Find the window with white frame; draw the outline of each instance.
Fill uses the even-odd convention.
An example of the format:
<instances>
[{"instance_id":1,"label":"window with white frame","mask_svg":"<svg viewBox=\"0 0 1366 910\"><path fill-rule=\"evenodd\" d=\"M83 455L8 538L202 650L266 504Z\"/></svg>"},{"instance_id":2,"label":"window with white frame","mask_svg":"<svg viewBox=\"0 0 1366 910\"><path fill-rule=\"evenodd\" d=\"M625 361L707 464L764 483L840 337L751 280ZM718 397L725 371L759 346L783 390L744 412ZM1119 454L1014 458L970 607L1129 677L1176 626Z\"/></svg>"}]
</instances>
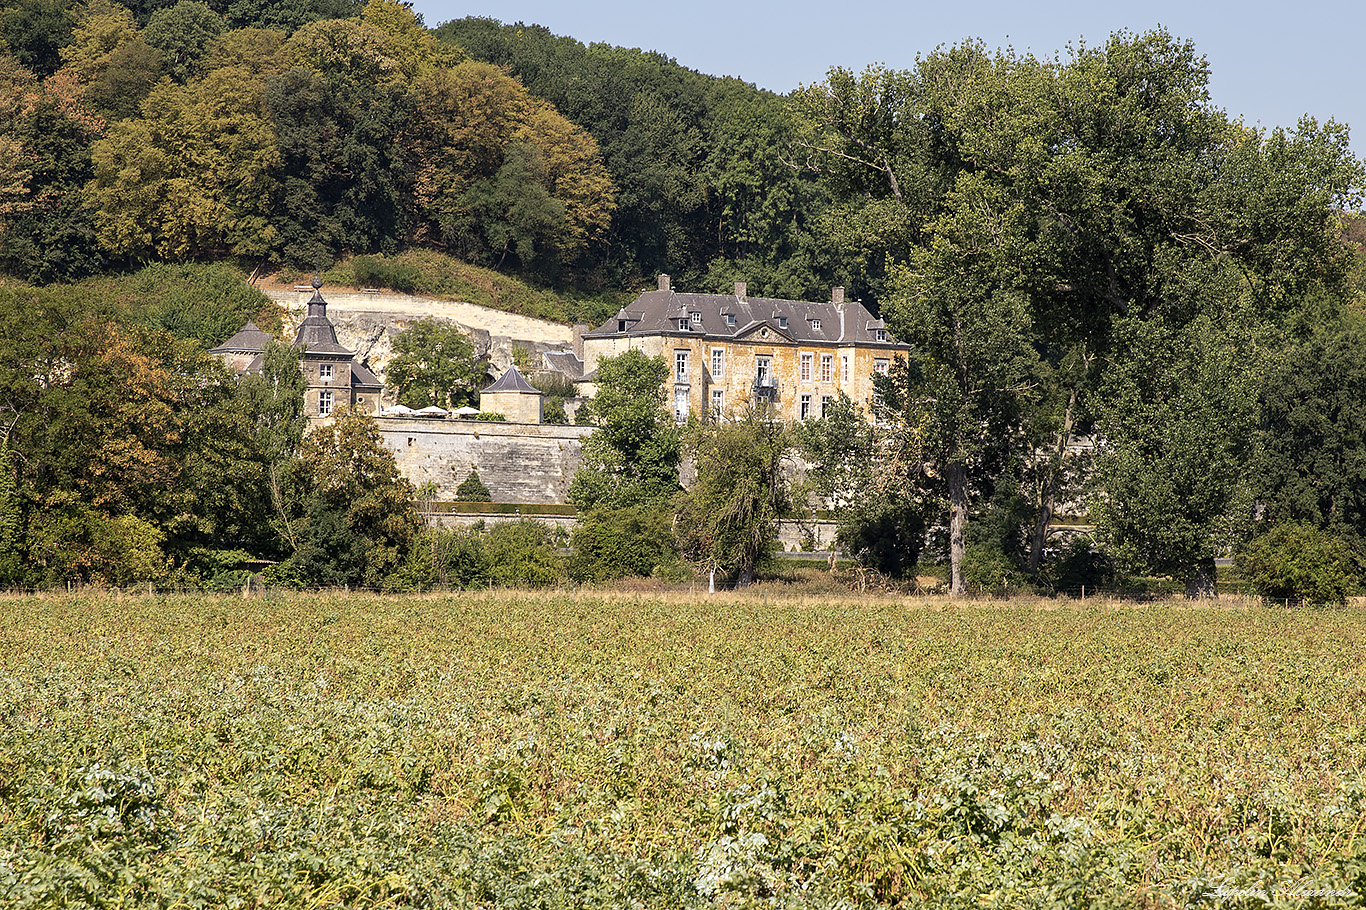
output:
<instances>
[{"instance_id":1,"label":"window with white frame","mask_svg":"<svg viewBox=\"0 0 1366 910\"><path fill-rule=\"evenodd\" d=\"M813 355L810 353L802 353L800 356L800 379L803 381L810 381L812 371Z\"/></svg>"},{"instance_id":2,"label":"window with white frame","mask_svg":"<svg viewBox=\"0 0 1366 910\"><path fill-rule=\"evenodd\" d=\"M334 405L334 393L330 390L324 390L319 393L318 408L319 415L324 417L328 416L332 412Z\"/></svg>"},{"instance_id":3,"label":"window with white frame","mask_svg":"<svg viewBox=\"0 0 1366 910\"><path fill-rule=\"evenodd\" d=\"M678 329L681 331L688 331L689 327L689 321L685 318L680 318L678 321Z\"/></svg>"},{"instance_id":4,"label":"window with white frame","mask_svg":"<svg viewBox=\"0 0 1366 910\"><path fill-rule=\"evenodd\" d=\"M689 407L688 390L679 388L675 390L675 400L674 407L676 420L681 423L686 421L689 411Z\"/></svg>"},{"instance_id":5,"label":"window with white frame","mask_svg":"<svg viewBox=\"0 0 1366 910\"><path fill-rule=\"evenodd\" d=\"M699 312L691 312L691 323L699 325L702 323L702 314Z\"/></svg>"},{"instance_id":6,"label":"window with white frame","mask_svg":"<svg viewBox=\"0 0 1366 910\"><path fill-rule=\"evenodd\" d=\"M675 382L686 382L688 377L688 367L689 351L675 351Z\"/></svg>"},{"instance_id":7,"label":"window with white frame","mask_svg":"<svg viewBox=\"0 0 1366 910\"><path fill-rule=\"evenodd\" d=\"M711 392L711 410L713 417L718 419L722 416L724 409L724 390L720 389L713 389Z\"/></svg>"},{"instance_id":8,"label":"window with white frame","mask_svg":"<svg viewBox=\"0 0 1366 910\"><path fill-rule=\"evenodd\" d=\"M711 373L714 380L722 380L724 377L724 348L711 348Z\"/></svg>"},{"instance_id":9,"label":"window with white frame","mask_svg":"<svg viewBox=\"0 0 1366 910\"><path fill-rule=\"evenodd\" d=\"M887 359L879 358L874 360L874 373L880 375L887 375L889 371L889 360Z\"/></svg>"},{"instance_id":10,"label":"window with white frame","mask_svg":"<svg viewBox=\"0 0 1366 910\"><path fill-rule=\"evenodd\" d=\"M734 327L736 324L736 318L735 314L731 313L725 314L725 318L727 326Z\"/></svg>"},{"instance_id":11,"label":"window with white frame","mask_svg":"<svg viewBox=\"0 0 1366 910\"><path fill-rule=\"evenodd\" d=\"M875 332L875 340L878 342L887 342L887 334L885 329L877 329Z\"/></svg>"},{"instance_id":12,"label":"window with white frame","mask_svg":"<svg viewBox=\"0 0 1366 910\"><path fill-rule=\"evenodd\" d=\"M821 329L821 320L818 318L812 318L810 321L811 328L814 330L817 330Z\"/></svg>"},{"instance_id":13,"label":"window with white frame","mask_svg":"<svg viewBox=\"0 0 1366 910\"><path fill-rule=\"evenodd\" d=\"M821 416L823 419L827 417L829 412L829 409L833 400L832 396L824 395L821 400Z\"/></svg>"},{"instance_id":14,"label":"window with white frame","mask_svg":"<svg viewBox=\"0 0 1366 910\"><path fill-rule=\"evenodd\" d=\"M785 316L779 316L779 329L788 329L788 318Z\"/></svg>"},{"instance_id":15,"label":"window with white frame","mask_svg":"<svg viewBox=\"0 0 1366 910\"><path fill-rule=\"evenodd\" d=\"M833 355L829 354L822 354L820 366L820 382L827 383L832 381L833 361Z\"/></svg>"},{"instance_id":16,"label":"window with white frame","mask_svg":"<svg viewBox=\"0 0 1366 910\"><path fill-rule=\"evenodd\" d=\"M812 396L809 394L804 394L800 396L800 419L805 420L809 419L811 415L811 410Z\"/></svg>"},{"instance_id":17,"label":"window with white frame","mask_svg":"<svg viewBox=\"0 0 1366 910\"><path fill-rule=\"evenodd\" d=\"M332 364L324 363L319 365L319 377L321 381L331 381L334 377L334 365Z\"/></svg>"},{"instance_id":18,"label":"window with white frame","mask_svg":"<svg viewBox=\"0 0 1366 910\"><path fill-rule=\"evenodd\" d=\"M756 380L760 386L769 384L769 380L771 364L771 357L767 356L756 356Z\"/></svg>"}]
</instances>

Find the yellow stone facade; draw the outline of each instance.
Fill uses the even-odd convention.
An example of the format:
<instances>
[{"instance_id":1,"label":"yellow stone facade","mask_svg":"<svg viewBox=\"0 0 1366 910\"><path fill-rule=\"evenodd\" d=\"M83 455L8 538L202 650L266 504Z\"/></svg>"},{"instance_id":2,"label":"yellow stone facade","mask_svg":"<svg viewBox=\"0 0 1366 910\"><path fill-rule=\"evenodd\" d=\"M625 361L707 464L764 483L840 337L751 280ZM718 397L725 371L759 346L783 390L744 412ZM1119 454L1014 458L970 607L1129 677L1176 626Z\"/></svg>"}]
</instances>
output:
<instances>
[{"instance_id":1,"label":"yellow stone facade","mask_svg":"<svg viewBox=\"0 0 1366 910\"><path fill-rule=\"evenodd\" d=\"M671 369L666 386L670 406L681 421L689 415L730 417L758 401L772 403L775 416L786 420L819 419L825 406L842 392L868 409L874 397L874 372L886 372L895 358L906 356L907 348L888 337L882 323L858 303L815 304L746 298L741 284L738 295L676 295L666 302L646 300L656 294L642 295L638 312L624 309L617 320L583 336L584 368L590 376L600 360L634 348L650 356L662 356ZM822 322L839 331L833 339L809 337L823 332ZM733 310L748 322L732 326L726 321ZM661 293L667 289L667 280L661 277Z\"/></svg>"}]
</instances>

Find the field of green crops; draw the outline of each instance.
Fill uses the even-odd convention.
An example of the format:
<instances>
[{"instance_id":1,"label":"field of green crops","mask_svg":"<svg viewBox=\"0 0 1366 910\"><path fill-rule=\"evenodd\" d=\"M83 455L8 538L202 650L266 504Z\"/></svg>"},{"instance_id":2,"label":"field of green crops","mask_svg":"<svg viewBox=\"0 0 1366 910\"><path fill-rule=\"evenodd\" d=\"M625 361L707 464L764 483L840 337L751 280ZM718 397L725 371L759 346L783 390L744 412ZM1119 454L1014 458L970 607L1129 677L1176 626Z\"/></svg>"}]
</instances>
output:
<instances>
[{"instance_id":1,"label":"field of green crops","mask_svg":"<svg viewBox=\"0 0 1366 910\"><path fill-rule=\"evenodd\" d=\"M51 597L0 599L0 907L223 907L1263 907L1360 906L1366 894L1366 612L1288 610L1245 603L1207 605L788 597L485 593L459 596Z\"/></svg>"}]
</instances>

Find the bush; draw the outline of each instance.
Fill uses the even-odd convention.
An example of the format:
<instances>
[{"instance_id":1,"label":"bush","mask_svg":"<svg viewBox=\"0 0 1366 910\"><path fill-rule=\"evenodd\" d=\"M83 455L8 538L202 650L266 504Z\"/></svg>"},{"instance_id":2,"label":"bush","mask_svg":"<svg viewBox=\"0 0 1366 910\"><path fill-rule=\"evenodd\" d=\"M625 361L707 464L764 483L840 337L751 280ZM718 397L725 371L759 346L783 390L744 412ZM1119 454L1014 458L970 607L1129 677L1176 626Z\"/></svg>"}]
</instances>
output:
<instances>
[{"instance_id":1,"label":"bush","mask_svg":"<svg viewBox=\"0 0 1366 910\"><path fill-rule=\"evenodd\" d=\"M630 576L651 576L659 567L678 562L678 552L674 542L669 512L656 503L615 509L607 508L593 509L581 520L573 535L573 552L569 564L569 576L577 581L593 582Z\"/></svg>"},{"instance_id":2,"label":"bush","mask_svg":"<svg viewBox=\"0 0 1366 910\"><path fill-rule=\"evenodd\" d=\"M1120 585L1120 576L1113 558L1107 553L1098 549L1094 541L1084 536L1079 536L1064 546L1043 568L1042 577L1055 592L1075 595L1087 591L1097 591L1103 588L1113 590Z\"/></svg>"},{"instance_id":3,"label":"bush","mask_svg":"<svg viewBox=\"0 0 1366 910\"><path fill-rule=\"evenodd\" d=\"M491 490L482 482L476 469L472 467L470 474L460 483L456 490L456 500L462 502L492 502Z\"/></svg>"},{"instance_id":4,"label":"bush","mask_svg":"<svg viewBox=\"0 0 1366 910\"><path fill-rule=\"evenodd\" d=\"M372 256L359 256L352 263L354 286L358 288L373 287L383 287L411 295L416 292L420 279L420 271L416 266L402 262L387 262Z\"/></svg>"},{"instance_id":5,"label":"bush","mask_svg":"<svg viewBox=\"0 0 1366 910\"><path fill-rule=\"evenodd\" d=\"M490 581L489 559L485 551L483 528L462 528L458 529L431 529L424 531L410 551L400 572L395 575L388 589L398 591L440 587L469 590L487 587Z\"/></svg>"},{"instance_id":6,"label":"bush","mask_svg":"<svg viewBox=\"0 0 1366 910\"><path fill-rule=\"evenodd\" d=\"M484 552L488 560L490 581L497 585L543 587L557 584L565 579L565 571L554 544L555 530L544 523L533 519L523 519L518 521L495 524L489 532L484 543Z\"/></svg>"},{"instance_id":7,"label":"bush","mask_svg":"<svg viewBox=\"0 0 1366 910\"><path fill-rule=\"evenodd\" d=\"M1287 523L1278 526L1247 543L1237 557L1236 565L1260 596L1277 601L1316 604L1341 604L1357 587L1357 559L1352 547L1339 538L1308 523Z\"/></svg>"},{"instance_id":8,"label":"bush","mask_svg":"<svg viewBox=\"0 0 1366 910\"><path fill-rule=\"evenodd\" d=\"M972 593L985 593L1003 596L1019 590L1028 590L1030 586L1028 580L1014 560L992 542L976 543L970 540L967 544L962 570L966 590Z\"/></svg>"},{"instance_id":9,"label":"bush","mask_svg":"<svg viewBox=\"0 0 1366 910\"><path fill-rule=\"evenodd\" d=\"M839 519L836 536L837 546L865 567L892 578L902 578L913 574L925 539L926 521L918 505L909 501L901 501L888 497L879 497L851 507Z\"/></svg>"}]
</instances>

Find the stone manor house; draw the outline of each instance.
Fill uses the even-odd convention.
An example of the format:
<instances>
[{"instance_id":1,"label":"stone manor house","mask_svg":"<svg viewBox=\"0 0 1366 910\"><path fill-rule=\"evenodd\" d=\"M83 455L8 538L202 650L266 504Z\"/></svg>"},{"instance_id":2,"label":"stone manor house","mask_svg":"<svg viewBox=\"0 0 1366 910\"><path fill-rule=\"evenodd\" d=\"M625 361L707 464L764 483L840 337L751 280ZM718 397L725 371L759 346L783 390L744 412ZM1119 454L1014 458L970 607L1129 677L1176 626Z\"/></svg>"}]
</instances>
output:
<instances>
[{"instance_id":1,"label":"stone manor house","mask_svg":"<svg viewBox=\"0 0 1366 910\"><path fill-rule=\"evenodd\" d=\"M888 371L891 361L907 351L861 303L845 301L842 288L834 288L830 302L814 303L748 296L744 282L736 284L732 295L675 292L667 275L660 275L657 289L646 292L600 326L577 325L554 344L540 344L542 372L556 371L575 383L581 397L594 394L597 364L604 358L632 349L663 356L671 367L666 389L676 418L725 419L752 404L768 405L774 415L787 420L817 419L841 391L867 407L873 396L873 374ZM405 475L416 484L433 481L440 497L453 496L458 482L476 468L498 501L512 503L563 503L590 427L543 425L541 394L512 365L481 393L480 410L504 414L505 422L472 421L408 413L402 416L382 406L383 380L351 350L341 344L316 278L293 344L301 352L306 385L305 412L312 421L325 421L340 406L358 406L379 418L379 432ZM273 337L250 323L212 352L240 372L261 370L265 345ZM415 299L413 316L421 314L424 303Z\"/></svg>"},{"instance_id":2,"label":"stone manor house","mask_svg":"<svg viewBox=\"0 0 1366 910\"><path fill-rule=\"evenodd\" d=\"M868 407L874 395L873 374L887 372L893 358L904 357L909 348L894 341L883 321L874 317L860 302L845 301L843 287L834 288L830 303L815 303L748 296L745 282L737 282L731 295L680 293L671 288L669 275L660 275L657 290L646 292L600 327L582 334L582 368L589 383L600 359L634 348L652 356L662 355L671 368L668 391L675 417L681 421L691 414L722 419L752 404L765 403L783 420L806 420L820 417L840 392Z\"/></svg>"}]
</instances>

